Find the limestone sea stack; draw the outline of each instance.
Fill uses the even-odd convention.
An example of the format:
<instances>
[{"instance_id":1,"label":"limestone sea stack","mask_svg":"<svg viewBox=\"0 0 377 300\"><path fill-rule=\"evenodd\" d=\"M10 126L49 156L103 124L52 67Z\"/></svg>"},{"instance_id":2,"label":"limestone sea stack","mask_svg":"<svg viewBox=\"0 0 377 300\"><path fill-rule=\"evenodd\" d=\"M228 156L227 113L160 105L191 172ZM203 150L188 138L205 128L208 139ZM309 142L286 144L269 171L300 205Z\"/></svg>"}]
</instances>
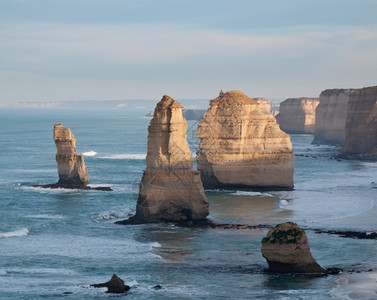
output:
<instances>
[{"instance_id":1,"label":"limestone sea stack","mask_svg":"<svg viewBox=\"0 0 377 300\"><path fill-rule=\"evenodd\" d=\"M57 150L56 159L58 167L58 171L59 179L57 185L66 186L71 186L80 187L85 186L89 183L88 172L85 164L83 155L76 152L76 140L70 129L66 127L59 123L54 125L54 139L56 146Z\"/></svg>"},{"instance_id":2,"label":"limestone sea stack","mask_svg":"<svg viewBox=\"0 0 377 300\"><path fill-rule=\"evenodd\" d=\"M142 223L164 221L180 222L205 220L208 214L208 204L201 181L199 172L193 169L193 157L188 145L186 132L187 128L187 122L182 115L182 107L180 103L165 95L155 108L153 117L148 128L148 147L146 161L147 166L140 183L136 214L128 220L120 223Z\"/></svg>"},{"instance_id":3,"label":"limestone sea stack","mask_svg":"<svg viewBox=\"0 0 377 300\"><path fill-rule=\"evenodd\" d=\"M377 86L354 90L349 93L348 114L345 129L345 142L343 148L342 146L340 157L345 158L352 159L377 160Z\"/></svg>"},{"instance_id":4,"label":"limestone sea stack","mask_svg":"<svg viewBox=\"0 0 377 300\"><path fill-rule=\"evenodd\" d=\"M315 115L316 109L319 103L318 98L289 98L282 102L280 105L279 113L276 116L277 121L279 124L282 130L288 133L307 133L312 134L315 130Z\"/></svg>"},{"instance_id":5,"label":"limestone sea stack","mask_svg":"<svg viewBox=\"0 0 377 300\"><path fill-rule=\"evenodd\" d=\"M329 89L321 92L319 99L320 102L316 109L315 122L315 128L313 144L324 144L342 146L345 140L345 127L347 119L349 96L352 91L351 89Z\"/></svg>"},{"instance_id":6,"label":"limestone sea stack","mask_svg":"<svg viewBox=\"0 0 377 300\"><path fill-rule=\"evenodd\" d=\"M269 266L268 271L275 273L299 273L317 275L325 275L326 271L314 259L311 254L305 231L292 222L288 222L277 225L268 232L266 237L262 239L262 243L261 252L263 256L267 261Z\"/></svg>"},{"instance_id":7,"label":"limestone sea stack","mask_svg":"<svg viewBox=\"0 0 377 300\"><path fill-rule=\"evenodd\" d=\"M204 188L211 189L274 190L291 190L293 186L293 179L294 161L290 136L282 131L271 113L263 112L256 100L248 97L240 91L232 91L225 93L221 92L218 97L210 101L210 107L207 111L203 120L198 123L198 135L200 139L199 150L196 157L198 169L201 173Z\"/></svg>"}]
</instances>

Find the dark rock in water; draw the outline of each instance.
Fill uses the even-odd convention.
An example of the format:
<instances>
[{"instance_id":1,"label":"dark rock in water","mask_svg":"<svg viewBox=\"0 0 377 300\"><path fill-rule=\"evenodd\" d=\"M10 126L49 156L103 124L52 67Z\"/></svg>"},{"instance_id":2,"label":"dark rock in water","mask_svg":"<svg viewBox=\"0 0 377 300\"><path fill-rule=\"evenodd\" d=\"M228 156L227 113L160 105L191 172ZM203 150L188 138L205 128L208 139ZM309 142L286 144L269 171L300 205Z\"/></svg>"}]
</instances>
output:
<instances>
[{"instance_id":1,"label":"dark rock in water","mask_svg":"<svg viewBox=\"0 0 377 300\"><path fill-rule=\"evenodd\" d=\"M97 288L106 287L108 288L107 293L123 293L131 289L130 288L130 287L124 284L124 281L115 274L114 273L112 277L108 282L97 284L93 284L90 286Z\"/></svg>"},{"instance_id":2,"label":"dark rock in water","mask_svg":"<svg viewBox=\"0 0 377 300\"><path fill-rule=\"evenodd\" d=\"M330 230L326 231L324 230L315 229L313 230L317 233L321 233L334 234L341 236L340 237L350 238L365 239L377 239L377 232L365 233L367 232L348 231L342 231Z\"/></svg>"},{"instance_id":3,"label":"dark rock in water","mask_svg":"<svg viewBox=\"0 0 377 300\"><path fill-rule=\"evenodd\" d=\"M158 284L154 286L153 289L158 290L162 289L164 288L160 285Z\"/></svg>"},{"instance_id":4,"label":"dark rock in water","mask_svg":"<svg viewBox=\"0 0 377 300\"><path fill-rule=\"evenodd\" d=\"M262 239L262 243L261 252L263 257L267 260L269 267L267 271L275 273L287 273L304 274L312 276L322 276L326 274L326 272L314 259L311 254L305 231L292 222L287 222L276 226L269 231L266 237Z\"/></svg>"},{"instance_id":5,"label":"dark rock in water","mask_svg":"<svg viewBox=\"0 0 377 300\"><path fill-rule=\"evenodd\" d=\"M343 270L343 269L335 267L330 267L332 268L327 268L326 270L327 274L332 275L336 275L344 271Z\"/></svg>"}]
</instances>

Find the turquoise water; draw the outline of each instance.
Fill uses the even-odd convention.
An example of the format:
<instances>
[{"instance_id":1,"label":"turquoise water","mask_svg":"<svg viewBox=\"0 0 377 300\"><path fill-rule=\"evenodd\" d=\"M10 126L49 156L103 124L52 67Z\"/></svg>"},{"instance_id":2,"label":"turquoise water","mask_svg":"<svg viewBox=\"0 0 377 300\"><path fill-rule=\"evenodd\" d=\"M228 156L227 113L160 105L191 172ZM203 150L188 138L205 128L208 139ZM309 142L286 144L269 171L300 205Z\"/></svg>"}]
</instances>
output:
<instances>
[{"instance_id":1,"label":"turquoise water","mask_svg":"<svg viewBox=\"0 0 377 300\"><path fill-rule=\"evenodd\" d=\"M263 273L267 265L260 253L260 241L267 230L232 230L181 228L167 224L152 224L132 226L114 225L115 221L127 218L135 212L138 186L145 164L148 119L143 116L149 111L104 109L98 110L0 109L0 299L99 299L118 296L104 294L104 289L92 289L89 284L107 281L114 272L133 287L126 298L133 299L338 299L345 297L336 284L338 278L333 276L312 279L286 276L276 276ZM312 135L293 135L292 139L295 155L295 191L259 193L232 191L207 191L210 207L210 219L217 222L272 225L286 221L294 221L306 228L313 255L324 268L338 266L347 269L362 269L377 268L376 241L348 239L333 235L313 233L315 228L334 229L377 230L376 209L377 190L372 182L376 180L377 164L332 159L338 148L311 145ZM86 153L85 160L92 185L111 186L114 192L67 190L49 190L31 187L32 185L54 183L58 179L55 158L56 149L52 137L53 125L58 122L70 127L77 140L77 152ZM194 151L198 142L194 137L195 122L189 122L190 145ZM151 289L156 284L163 286L162 290Z\"/></svg>"}]
</instances>

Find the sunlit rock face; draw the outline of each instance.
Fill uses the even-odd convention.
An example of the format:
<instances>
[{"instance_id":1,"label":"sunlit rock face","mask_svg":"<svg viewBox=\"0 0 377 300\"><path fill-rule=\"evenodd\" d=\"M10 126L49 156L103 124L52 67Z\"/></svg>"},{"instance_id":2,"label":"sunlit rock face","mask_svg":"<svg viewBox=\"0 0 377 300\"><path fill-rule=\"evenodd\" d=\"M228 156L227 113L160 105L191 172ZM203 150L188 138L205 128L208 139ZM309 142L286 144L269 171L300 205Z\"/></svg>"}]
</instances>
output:
<instances>
[{"instance_id":1,"label":"sunlit rock face","mask_svg":"<svg viewBox=\"0 0 377 300\"><path fill-rule=\"evenodd\" d=\"M182 114L182 107L180 103L165 95L155 108L153 117L148 128L148 148L146 160L147 166L140 183L139 196L137 203L136 215L129 220L135 223L166 221L193 221L204 220L208 214L208 204L201 181L199 172L193 169L193 162L192 153L189 148L187 140L187 123Z\"/></svg>"},{"instance_id":2,"label":"sunlit rock face","mask_svg":"<svg viewBox=\"0 0 377 300\"><path fill-rule=\"evenodd\" d=\"M342 147L340 156L344 158L371 160L377 160L377 86L371 87L361 89L353 90L349 93L348 114L345 129L345 142L343 147Z\"/></svg>"},{"instance_id":3,"label":"sunlit rock face","mask_svg":"<svg viewBox=\"0 0 377 300\"><path fill-rule=\"evenodd\" d=\"M348 111L348 103L350 99L350 94L354 91L351 89L329 89L321 92L319 99L320 102L316 109L315 124L315 130L313 144L324 144L342 146L345 140L345 128Z\"/></svg>"},{"instance_id":4,"label":"sunlit rock face","mask_svg":"<svg viewBox=\"0 0 377 300\"><path fill-rule=\"evenodd\" d=\"M262 245L261 250L262 256L266 259L269 266L268 271L276 273L305 273L323 275L327 273L315 260L311 255L310 248L305 231L292 222L285 222L287 223L280 224L271 229L268 233L266 237L262 239Z\"/></svg>"},{"instance_id":5,"label":"sunlit rock face","mask_svg":"<svg viewBox=\"0 0 377 300\"><path fill-rule=\"evenodd\" d=\"M197 135L200 139L199 150L196 157L198 169L201 173L204 188L211 189L223 188L228 189L259 190L288 190L293 188L293 177L294 161L290 136L282 131L271 113L264 112L255 99L250 98L240 91L232 91L225 93L221 92L218 97L210 101L210 107L207 111L203 120L199 122Z\"/></svg>"},{"instance_id":6,"label":"sunlit rock face","mask_svg":"<svg viewBox=\"0 0 377 300\"><path fill-rule=\"evenodd\" d=\"M279 125L282 130L288 133L314 133L315 129L315 115L316 109L319 103L319 100L315 98L291 98L284 101L280 104L279 112L276 116L277 121Z\"/></svg>"},{"instance_id":7,"label":"sunlit rock face","mask_svg":"<svg viewBox=\"0 0 377 300\"><path fill-rule=\"evenodd\" d=\"M76 140L70 129L66 127L59 123L54 125L54 139L57 150L56 159L58 167L58 171L59 179L57 185L68 186L86 186L89 182L88 174L86 166L84 162L84 157L80 154L76 152Z\"/></svg>"}]
</instances>

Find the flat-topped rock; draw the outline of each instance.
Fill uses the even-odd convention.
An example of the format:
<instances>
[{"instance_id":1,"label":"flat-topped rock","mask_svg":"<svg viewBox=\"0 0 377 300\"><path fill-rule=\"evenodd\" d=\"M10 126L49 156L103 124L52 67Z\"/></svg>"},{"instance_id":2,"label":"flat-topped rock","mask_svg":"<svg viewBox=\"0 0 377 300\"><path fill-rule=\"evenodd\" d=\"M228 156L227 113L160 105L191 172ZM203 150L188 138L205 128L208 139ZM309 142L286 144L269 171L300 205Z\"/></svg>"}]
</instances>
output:
<instances>
[{"instance_id":1,"label":"flat-topped rock","mask_svg":"<svg viewBox=\"0 0 377 300\"><path fill-rule=\"evenodd\" d=\"M325 275L326 271L315 261L311 254L305 231L292 222L285 222L287 223L280 224L269 230L266 237L262 239L262 245L261 250L262 256L266 259L269 266L268 271L275 273L299 273L317 275Z\"/></svg>"},{"instance_id":2,"label":"flat-topped rock","mask_svg":"<svg viewBox=\"0 0 377 300\"><path fill-rule=\"evenodd\" d=\"M350 159L377 160L377 86L349 91L348 114L345 127L345 142L341 150L340 157Z\"/></svg>"},{"instance_id":3,"label":"flat-topped rock","mask_svg":"<svg viewBox=\"0 0 377 300\"><path fill-rule=\"evenodd\" d=\"M292 152L292 146L289 135L282 131L271 113L263 112L257 101L238 91L232 91L225 93L221 92L218 97L210 101L210 107L207 111L203 120L198 123L198 135L200 139L199 150L196 157L198 169L201 173L203 184L206 189L219 189L270 190L289 190L293 188L293 176L294 160Z\"/></svg>"},{"instance_id":4,"label":"flat-topped rock","mask_svg":"<svg viewBox=\"0 0 377 300\"><path fill-rule=\"evenodd\" d=\"M191 221L205 220L208 214L208 204L201 181L199 172L193 170L193 162L192 153L189 148L187 140L187 123L182 114L182 107L180 103L165 95L156 106L153 117L148 128L148 147L146 161L147 166L140 184L138 201L135 215L125 222L120 222L123 224L131 224L164 221L182 222Z\"/></svg>"},{"instance_id":5,"label":"flat-topped rock","mask_svg":"<svg viewBox=\"0 0 377 300\"><path fill-rule=\"evenodd\" d=\"M316 109L315 122L315 128L313 144L324 144L342 146L345 140L345 127L347 118L349 97L353 90L351 89L329 89L321 92L319 99L320 102Z\"/></svg>"},{"instance_id":6,"label":"flat-topped rock","mask_svg":"<svg viewBox=\"0 0 377 300\"><path fill-rule=\"evenodd\" d=\"M319 98L289 98L282 102L281 101L279 112L276 116L277 121L279 124L282 130L288 133L314 133L315 129L315 117L316 109L319 104Z\"/></svg>"}]
</instances>

